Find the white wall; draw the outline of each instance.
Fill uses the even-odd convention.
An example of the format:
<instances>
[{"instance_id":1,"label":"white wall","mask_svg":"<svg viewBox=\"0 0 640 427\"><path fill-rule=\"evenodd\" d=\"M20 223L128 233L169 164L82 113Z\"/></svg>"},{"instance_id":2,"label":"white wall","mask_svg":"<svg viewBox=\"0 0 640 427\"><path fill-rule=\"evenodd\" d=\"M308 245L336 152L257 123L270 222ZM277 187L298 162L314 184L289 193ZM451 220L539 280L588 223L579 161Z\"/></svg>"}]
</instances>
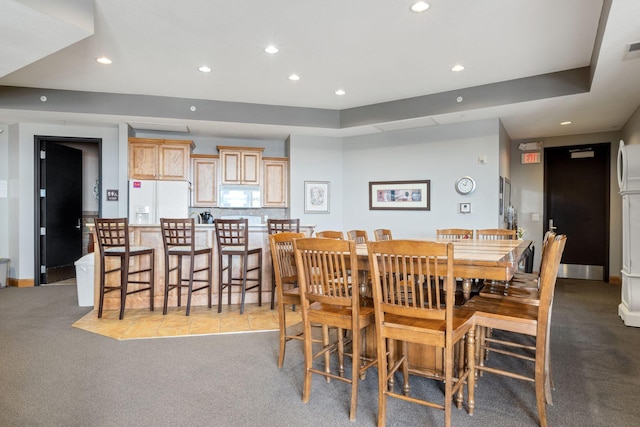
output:
<instances>
[{"instance_id":1,"label":"white wall","mask_svg":"<svg viewBox=\"0 0 640 427\"><path fill-rule=\"evenodd\" d=\"M316 225L316 231L327 230L344 230L343 207L343 140L339 138L321 137L297 135L291 135L289 139L290 171L290 217L295 218L300 218L302 225ZM304 181L329 181L329 214L304 214Z\"/></svg>"},{"instance_id":2,"label":"white wall","mask_svg":"<svg viewBox=\"0 0 640 427\"><path fill-rule=\"evenodd\" d=\"M9 258L9 242L8 238L9 220L9 199L8 195L9 177L9 127L4 125L0 125L0 186L2 186L2 192L7 192L7 194L0 194L0 258Z\"/></svg>"},{"instance_id":3,"label":"white wall","mask_svg":"<svg viewBox=\"0 0 640 427\"><path fill-rule=\"evenodd\" d=\"M514 206L518 207L518 226L526 229L525 239L532 239L536 241L536 248L542 248L542 238L547 228L543 221L544 197L544 150L541 151L541 163L522 165L518 143L527 141L513 141L511 147L512 198ZM610 189L610 246L609 269L610 276L620 276L622 251L621 232L621 199L617 182L616 171L617 152L620 138L620 132L609 132L558 137L531 139L537 141L542 141L545 147L555 147L611 142ZM536 250L534 268L538 268L540 260L540 250ZM539 221L532 221L532 214L539 214Z\"/></svg>"},{"instance_id":4,"label":"white wall","mask_svg":"<svg viewBox=\"0 0 640 427\"><path fill-rule=\"evenodd\" d=\"M345 138L344 153L344 230L355 229L366 229L371 236L374 228L391 228L395 238L426 237L434 236L437 228L495 228L500 226L498 210L499 144L498 140L499 120L485 120L452 125L445 125ZM369 181L401 181L406 180L431 180L430 211L403 211L369 210ZM473 177L477 184L475 192L467 196L461 196L454 189L455 180L464 174ZM471 202L472 214L458 214L458 203ZM483 165L479 161L480 156L486 156L487 162Z\"/></svg>"}]
</instances>

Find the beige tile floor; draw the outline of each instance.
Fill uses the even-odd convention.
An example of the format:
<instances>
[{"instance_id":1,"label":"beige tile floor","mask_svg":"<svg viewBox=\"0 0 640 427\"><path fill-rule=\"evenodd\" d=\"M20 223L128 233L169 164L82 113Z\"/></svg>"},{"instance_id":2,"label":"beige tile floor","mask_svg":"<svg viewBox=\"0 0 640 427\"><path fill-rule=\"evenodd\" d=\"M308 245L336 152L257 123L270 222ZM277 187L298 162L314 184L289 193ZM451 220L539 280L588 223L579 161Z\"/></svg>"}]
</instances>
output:
<instances>
[{"instance_id":1,"label":"beige tile floor","mask_svg":"<svg viewBox=\"0 0 640 427\"><path fill-rule=\"evenodd\" d=\"M244 314L239 314L240 305L223 306L222 312L218 313L215 304L211 309L201 306L192 306L190 316L186 316L184 307L169 308L167 315L162 315L162 307L157 308L152 312L147 309L126 309L123 320L118 320L119 311L115 310L104 311L102 318L98 319L96 309L75 322L72 326L94 333L120 340L203 335L278 330L278 314L277 309L271 310L268 303L260 307L256 304L246 304ZM287 324L292 325L301 321L301 311L299 306L294 313L288 306L287 311Z\"/></svg>"}]
</instances>

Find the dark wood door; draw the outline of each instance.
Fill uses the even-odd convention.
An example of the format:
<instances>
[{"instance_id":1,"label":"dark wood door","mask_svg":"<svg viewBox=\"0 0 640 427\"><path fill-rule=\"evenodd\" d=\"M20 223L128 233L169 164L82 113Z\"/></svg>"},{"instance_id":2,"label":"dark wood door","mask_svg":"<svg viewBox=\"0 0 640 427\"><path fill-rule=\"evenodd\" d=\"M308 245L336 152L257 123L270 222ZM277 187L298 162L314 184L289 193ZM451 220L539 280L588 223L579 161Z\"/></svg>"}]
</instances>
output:
<instances>
[{"instance_id":1,"label":"dark wood door","mask_svg":"<svg viewBox=\"0 0 640 427\"><path fill-rule=\"evenodd\" d=\"M49 283L75 277L75 263L83 254L82 241L82 151L62 145L54 140L41 141L40 148L40 258L40 283Z\"/></svg>"},{"instance_id":2,"label":"dark wood door","mask_svg":"<svg viewBox=\"0 0 640 427\"><path fill-rule=\"evenodd\" d=\"M610 142L580 146L545 148L544 153L545 223L549 228L555 227L555 233L567 234L567 240L558 277L600 280L608 281L609 273L609 232Z\"/></svg>"}]
</instances>

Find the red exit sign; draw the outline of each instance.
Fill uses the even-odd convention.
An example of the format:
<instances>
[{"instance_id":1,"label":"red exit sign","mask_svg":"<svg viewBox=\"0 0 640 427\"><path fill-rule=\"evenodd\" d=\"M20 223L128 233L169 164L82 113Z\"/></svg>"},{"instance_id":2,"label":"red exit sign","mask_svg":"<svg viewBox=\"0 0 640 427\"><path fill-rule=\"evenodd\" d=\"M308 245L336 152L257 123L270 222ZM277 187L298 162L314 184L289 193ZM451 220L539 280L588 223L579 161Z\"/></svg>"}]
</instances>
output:
<instances>
[{"instance_id":1,"label":"red exit sign","mask_svg":"<svg viewBox=\"0 0 640 427\"><path fill-rule=\"evenodd\" d=\"M532 152L530 153L522 153L521 156L521 164L531 164L540 163L540 152Z\"/></svg>"}]
</instances>

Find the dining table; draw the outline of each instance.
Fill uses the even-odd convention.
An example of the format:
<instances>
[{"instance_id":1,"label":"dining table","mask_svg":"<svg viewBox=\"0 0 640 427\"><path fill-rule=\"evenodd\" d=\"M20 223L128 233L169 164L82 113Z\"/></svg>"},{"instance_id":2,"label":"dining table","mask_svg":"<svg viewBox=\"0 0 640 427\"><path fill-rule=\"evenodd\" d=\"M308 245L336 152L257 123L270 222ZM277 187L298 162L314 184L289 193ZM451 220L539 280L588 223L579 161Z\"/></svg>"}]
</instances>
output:
<instances>
[{"instance_id":1,"label":"dining table","mask_svg":"<svg viewBox=\"0 0 640 427\"><path fill-rule=\"evenodd\" d=\"M502 281L509 281L519 269L521 264L531 265L529 258L533 256L533 250L534 240L500 240L478 239L447 239L432 237L434 238L418 238L413 240L453 243L454 248L453 271L454 276L462 280L464 299L463 303L470 299L473 280L479 279ZM444 357L442 349L422 344L409 343L408 348L410 370L418 369L423 372L431 372L436 375L442 370ZM367 244L356 244L359 271L369 271L369 266ZM365 332L365 346L367 354L375 354L375 331L369 327Z\"/></svg>"},{"instance_id":2,"label":"dining table","mask_svg":"<svg viewBox=\"0 0 640 427\"><path fill-rule=\"evenodd\" d=\"M526 263L528 257L532 256L534 242L530 240L501 240L479 239L444 239L436 237L432 238L410 239L413 240L430 241L448 243L453 243L454 248L453 273L455 277L461 279L464 302L471 298L471 289L473 281L477 279L500 281L507 281L511 280L521 263ZM356 249L358 257L358 269L365 271L369 269L368 253L366 244L357 244Z\"/></svg>"}]
</instances>

